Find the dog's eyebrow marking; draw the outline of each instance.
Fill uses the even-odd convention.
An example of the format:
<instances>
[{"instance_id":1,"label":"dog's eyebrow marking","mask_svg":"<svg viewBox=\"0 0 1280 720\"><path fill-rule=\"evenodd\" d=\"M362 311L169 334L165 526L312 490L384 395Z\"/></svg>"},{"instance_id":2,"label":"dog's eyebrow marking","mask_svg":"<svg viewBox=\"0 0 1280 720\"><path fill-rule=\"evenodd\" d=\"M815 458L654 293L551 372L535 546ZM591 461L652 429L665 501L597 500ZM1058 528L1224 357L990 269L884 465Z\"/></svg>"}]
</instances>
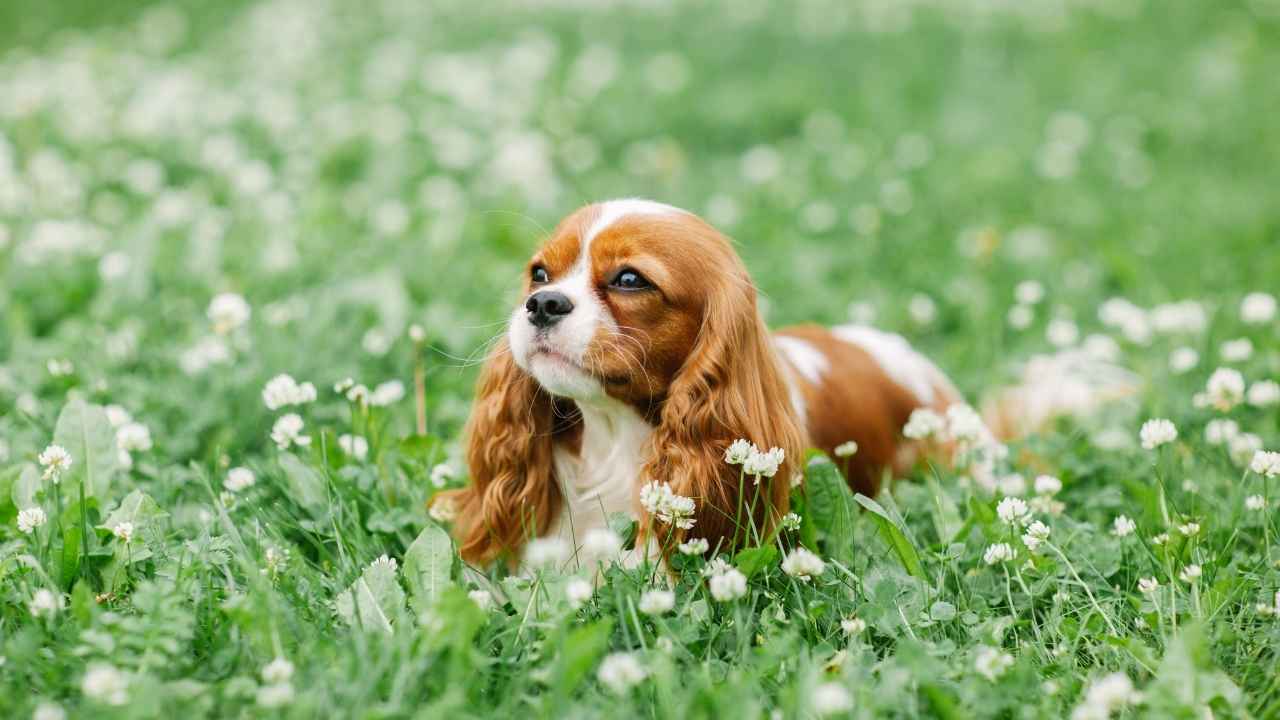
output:
<instances>
[{"instance_id":1,"label":"dog's eyebrow marking","mask_svg":"<svg viewBox=\"0 0 1280 720\"><path fill-rule=\"evenodd\" d=\"M682 214L687 212L679 208L659 202L636 198L628 198L606 201L601 204L599 213L582 235L582 248L580 252L585 256L589 253L590 242L602 231L623 217L630 215L659 215Z\"/></svg>"}]
</instances>

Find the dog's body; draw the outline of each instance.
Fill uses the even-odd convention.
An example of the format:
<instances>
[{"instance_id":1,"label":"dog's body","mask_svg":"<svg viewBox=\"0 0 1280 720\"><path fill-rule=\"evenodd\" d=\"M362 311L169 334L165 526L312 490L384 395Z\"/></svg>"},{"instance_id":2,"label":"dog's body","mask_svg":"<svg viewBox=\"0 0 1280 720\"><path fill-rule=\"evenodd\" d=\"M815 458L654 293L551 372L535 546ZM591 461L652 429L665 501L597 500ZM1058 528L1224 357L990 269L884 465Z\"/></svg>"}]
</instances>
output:
<instances>
[{"instance_id":1,"label":"dog's body","mask_svg":"<svg viewBox=\"0 0 1280 720\"><path fill-rule=\"evenodd\" d=\"M807 325L769 334L757 310L755 288L728 240L696 216L673 207L640 200L620 200L584 207L564 220L531 261L525 294L513 314L505 341L492 354L481 379L469 431L468 460L473 484L448 497L456 504L462 553L469 562L485 563L502 555L514 562L532 537L561 537L579 548L590 530L604 527L610 514L623 512L639 519L648 541L701 537L715 546L737 543L740 518L768 529L786 513L791 485L806 447L819 447L836 457L855 489L873 495L885 470L901 470L915 460L917 446L900 432L915 408L943 410L961 398L949 379L898 336L856 325L827 330ZM693 529L677 529L642 513L636 498L645 483L663 483L697 504ZM742 469L725 463L726 448L738 438L779 451L768 475L742 489Z\"/></svg>"}]
</instances>

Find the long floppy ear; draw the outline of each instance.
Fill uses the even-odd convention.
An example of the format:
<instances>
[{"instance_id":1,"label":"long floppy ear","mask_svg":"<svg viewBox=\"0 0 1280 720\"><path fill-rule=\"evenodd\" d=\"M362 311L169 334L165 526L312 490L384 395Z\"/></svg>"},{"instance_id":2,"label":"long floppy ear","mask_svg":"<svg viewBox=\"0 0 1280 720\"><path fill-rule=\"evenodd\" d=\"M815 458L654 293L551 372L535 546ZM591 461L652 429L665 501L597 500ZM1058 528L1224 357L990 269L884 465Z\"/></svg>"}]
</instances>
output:
<instances>
[{"instance_id":1,"label":"long floppy ear","mask_svg":"<svg viewBox=\"0 0 1280 720\"><path fill-rule=\"evenodd\" d=\"M788 510L791 478L803 461L803 436L768 331L757 309L755 288L735 256L732 271L723 277L724 287L710 290L702 325L692 351L672 384L652 440L653 450L641 481L669 482L674 492L696 500L696 526L682 534L649 518L644 531L669 552L672 538L699 537L724 550L765 537ZM757 489L751 478L741 479L741 467L727 465L724 456L729 444L742 437L766 450L776 446L785 450L785 460L774 477L762 479Z\"/></svg>"},{"instance_id":2,"label":"long floppy ear","mask_svg":"<svg viewBox=\"0 0 1280 720\"><path fill-rule=\"evenodd\" d=\"M454 531L464 561L483 566L504 554L513 560L528 539L543 534L560 506L561 495L552 470L554 423L554 400L525 372L516 365L504 338L489 356L478 383L476 397L467 429L467 459L471 484L442 497L454 501L458 515Z\"/></svg>"}]
</instances>

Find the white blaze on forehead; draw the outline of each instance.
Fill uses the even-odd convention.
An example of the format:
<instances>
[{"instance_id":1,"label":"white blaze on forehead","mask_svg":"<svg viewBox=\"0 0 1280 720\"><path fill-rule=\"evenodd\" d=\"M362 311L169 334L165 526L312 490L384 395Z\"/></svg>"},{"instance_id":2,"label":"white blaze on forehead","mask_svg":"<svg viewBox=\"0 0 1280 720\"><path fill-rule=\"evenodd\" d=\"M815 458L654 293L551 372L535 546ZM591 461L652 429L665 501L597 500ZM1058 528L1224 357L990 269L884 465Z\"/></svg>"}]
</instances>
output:
<instances>
[{"instance_id":1,"label":"white blaze on forehead","mask_svg":"<svg viewBox=\"0 0 1280 720\"><path fill-rule=\"evenodd\" d=\"M857 346L868 352L892 380L912 393L923 404L932 404L935 397L935 387L955 396L959 396L945 375L929 360L914 350L904 338L899 335L885 332L867 326L845 325L833 329L833 334L841 340Z\"/></svg>"},{"instance_id":2,"label":"white blaze on forehead","mask_svg":"<svg viewBox=\"0 0 1280 720\"><path fill-rule=\"evenodd\" d=\"M599 213L582 235L582 248L580 261L589 255L589 244L599 233L625 216L634 215L660 215L679 214L687 212L673 206L653 201L634 198L607 201L599 204Z\"/></svg>"}]
</instances>

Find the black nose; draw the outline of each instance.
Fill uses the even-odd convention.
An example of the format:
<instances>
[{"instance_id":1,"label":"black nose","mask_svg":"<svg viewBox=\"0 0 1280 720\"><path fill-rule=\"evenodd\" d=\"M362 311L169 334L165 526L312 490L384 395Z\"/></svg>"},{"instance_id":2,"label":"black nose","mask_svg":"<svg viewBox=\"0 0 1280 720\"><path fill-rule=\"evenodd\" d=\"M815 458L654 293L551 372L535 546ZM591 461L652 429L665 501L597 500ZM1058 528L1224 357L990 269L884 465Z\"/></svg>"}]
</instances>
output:
<instances>
[{"instance_id":1,"label":"black nose","mask_svg":"<svg viewBox=\"0 0 1280 720\"><path fill-rule=\"evenodd\" d=\"M525 307L529 314L529 320L535 326L541 328L550 327L567 315L573 310L573 304L567 296L560 292L547 290L535 293L527 301Z\"/></svg>"}]
</instances>

